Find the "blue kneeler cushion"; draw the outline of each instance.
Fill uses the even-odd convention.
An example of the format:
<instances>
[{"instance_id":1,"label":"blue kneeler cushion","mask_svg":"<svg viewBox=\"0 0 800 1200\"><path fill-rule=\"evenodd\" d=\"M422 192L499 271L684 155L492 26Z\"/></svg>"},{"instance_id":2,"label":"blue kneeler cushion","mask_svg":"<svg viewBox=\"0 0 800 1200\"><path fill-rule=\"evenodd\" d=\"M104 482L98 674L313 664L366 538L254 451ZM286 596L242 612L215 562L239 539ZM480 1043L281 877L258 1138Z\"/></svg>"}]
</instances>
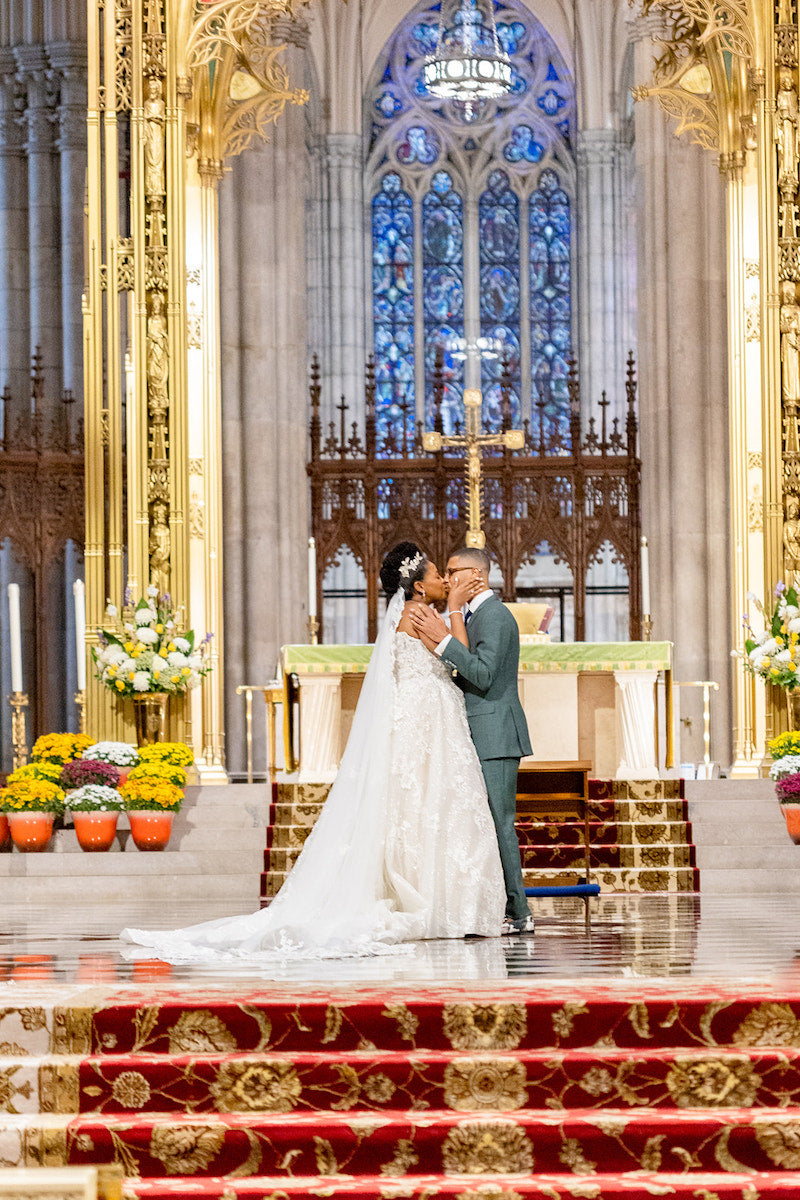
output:
<instances>
[{"instance_id":1,"label":"blue kneeler cushion","mask_svg":"<svg viewBox=\"0 0 800 1200\"><path fill-rule=\"evenodd\" d=\"M600 895L600 884L585 883L583 884L556 886L524 887L525 895L529 897L544 897L548 896L557 897L568 896L587 897Z\"/></svg>"}]
</instances>

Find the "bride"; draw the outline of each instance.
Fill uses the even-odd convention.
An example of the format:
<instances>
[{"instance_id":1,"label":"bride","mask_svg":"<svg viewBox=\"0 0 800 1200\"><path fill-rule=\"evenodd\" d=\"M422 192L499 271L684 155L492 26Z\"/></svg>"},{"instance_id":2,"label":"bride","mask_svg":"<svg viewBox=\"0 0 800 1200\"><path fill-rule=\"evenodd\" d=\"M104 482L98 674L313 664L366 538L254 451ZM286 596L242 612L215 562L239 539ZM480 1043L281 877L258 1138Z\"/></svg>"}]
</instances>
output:
<instances>
[{"instance_id":1,"label":"bride","mask_svg":"<svg viewBox=\"0 0 800 1200\"><path fill-rule=\"evenodd\" d=\"M469 733L462 694L452 680L450 668L421 644L410 622L411 603L435 604L447 598L447 584L415 543L402 542L386 555L379 577L390 602L364 681L349 738L335 783L289 877L269 907L253 914L216 920L165 933L127 929L120 936L174 963L210 963L246 959L250 963L342 957L398 952L398 943L421 939L500 935L506 899L500 858L481 768ZM451 588L450 607L467 602L466 590Z\"/></svg>"}]
</instances>

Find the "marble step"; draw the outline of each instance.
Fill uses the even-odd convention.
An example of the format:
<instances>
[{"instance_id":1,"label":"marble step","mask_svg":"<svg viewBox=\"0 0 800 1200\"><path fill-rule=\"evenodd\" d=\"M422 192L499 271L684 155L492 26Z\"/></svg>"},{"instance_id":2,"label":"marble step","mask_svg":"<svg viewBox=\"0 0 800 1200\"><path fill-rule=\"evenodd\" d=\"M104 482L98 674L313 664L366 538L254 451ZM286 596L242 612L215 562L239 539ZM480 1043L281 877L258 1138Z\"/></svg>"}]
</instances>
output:
<instances>
[{"instance_id":1,"label":"marble step","mask_svg":"<svg viewBox=\"0 0 800 1200\"><path fill-rule=\"evenodd\" d=\"M170 841L171 851L206 852L215 856L221 845L228 854L256 855L254 861L260 862L264 844L264 828L244 829L234 826L224 829L219 826L204 826L196 829L179 827L175 824ZM85 853L79 845L73 828L69 826L53 834L47 855L69 855ZM121 853L129 854L138 852L131 837L129 828L119 824L115 841L107 853L114 855ZM6 853L18 854L10 846L0 853L0 862Z\"/></svg>"},{"instance_id":2,"label":"marble step","mask_svg":"<svg viewBox=\"0 0 800 1200\"><path fill-rule=\"evenodd\" d=\"M112 878L121 874L132 876L175 875L198 876L201 884L207 870L212 866L215 874L239 875L246 871L258 873L263 853L259 848L248 851L220 849L212 856L173 848L158 852L138 850L132 847L124 853L71 853L55 856L50 853L21 853L17 851L0 855L0 880L23 877L40 877L49 878L69 876L76 878L95 876L106 876Z\"/></svg>"},{"instance_id":3,"label":"marble step","mask_svg":"<svg viewBox=\"0 0 800 1200\"><path fill-rule=\"evenodd\" d=\"M166 903L174 901L193 901L201 897L203 902L215 900L229 901L243 912L255 911L260 905L257 873L237 874L178 874L159 871L148 874L127 875L123 874L75 877L68 875L55 881L52 877L42 876L7 877L0 873L0 887L5 905L50 905L57 896L67 911L78 890L82 902L111 905L139 901L145 893L149 900Z\"/></svg>"},{"instance_id":4,"label":"marble step","mask_svg":"<svg viewBox=\"0 0 800 1200\"><path fill-rule=\"evenodd\" d=\"M772 864L768 866L740 868L734 863L729 862L727 867L701 866L702 890L704 895L764 896L772 893L783 895L800 895L800 855L794 868ZM746 913L746 907L743 911L743 920Z\"/></svg>"},{"instance_id":5,"label":"marble step","mask_svg":"<svg viewBox=\"0 0 800 1200\"><path fill-rule=\"evenodd\" d=\"M703 844L696 848L698 866L704 874L708 870L746 870L750 871L773 870L777 876L784 871L800 871L800 847L790 841L784 829L784 837L781 844L761 843L748 843L743 854L743 848L733 847L736 851L735 859L732 850L732 845L728 843L717 845Z\"/></svg>"}]
</instances>

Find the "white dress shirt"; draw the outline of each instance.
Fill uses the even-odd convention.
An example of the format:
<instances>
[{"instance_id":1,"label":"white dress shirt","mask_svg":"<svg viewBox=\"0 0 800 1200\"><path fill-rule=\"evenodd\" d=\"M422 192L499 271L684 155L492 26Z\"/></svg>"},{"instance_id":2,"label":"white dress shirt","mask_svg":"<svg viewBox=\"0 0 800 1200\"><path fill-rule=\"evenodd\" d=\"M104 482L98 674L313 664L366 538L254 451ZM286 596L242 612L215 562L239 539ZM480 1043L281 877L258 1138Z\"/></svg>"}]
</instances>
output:
<instances>
[{"instance_id":1,"label":"white dress shirt","mask_svg":"<svg viewBox=\"0 0 800 1200\"><path fill-rule=\"evenodd\" d=\"M493 594L492 589L487 588L469 601L465 608L472 615L485 600ZM448 634L435 648L435 653L440 656L452 638L453 634Z\"/></svg>"}]
</instances>

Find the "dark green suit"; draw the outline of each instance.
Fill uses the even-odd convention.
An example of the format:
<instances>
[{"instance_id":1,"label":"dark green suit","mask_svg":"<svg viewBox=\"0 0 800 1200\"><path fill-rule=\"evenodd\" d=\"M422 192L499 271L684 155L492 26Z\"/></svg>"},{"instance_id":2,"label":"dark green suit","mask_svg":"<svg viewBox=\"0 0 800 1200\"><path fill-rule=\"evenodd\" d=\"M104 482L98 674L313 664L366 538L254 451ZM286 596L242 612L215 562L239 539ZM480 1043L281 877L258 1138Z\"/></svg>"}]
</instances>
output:
<instances>
[{"instance_id":1,"label":"dark green suit","mask_svg":"<svg viewBox=\"0 0 800 1200\"><path fill-rule=\"evenodd\" d=\"M442 652L442 659L457 668L456 681L464 692L469 727L481 764L487 788L490 807L496 828L507 893L506 916L516 920L529 915L522 879L519 846L515 830L517 773L520 757L532 753L527 724L518 693L519 632L514 617L496 596L484 599L467 623L469 650L452 637Z\"/></svg>"}]
</instances>

